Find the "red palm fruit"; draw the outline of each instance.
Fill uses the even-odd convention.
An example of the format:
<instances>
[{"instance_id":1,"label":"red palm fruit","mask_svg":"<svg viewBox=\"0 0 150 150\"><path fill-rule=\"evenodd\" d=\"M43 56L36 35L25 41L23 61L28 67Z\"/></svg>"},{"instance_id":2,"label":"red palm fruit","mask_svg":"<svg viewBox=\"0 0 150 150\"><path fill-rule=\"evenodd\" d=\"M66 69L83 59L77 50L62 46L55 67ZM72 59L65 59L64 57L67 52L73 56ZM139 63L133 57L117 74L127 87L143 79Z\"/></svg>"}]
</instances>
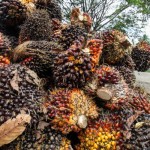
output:
<instances>
[{"instance_id":1,"label":"red palm fruit","mask_svg":"<svg viewBox=\"0 0 150 150\"><path fill-rule=\"evenodd\" d=\"M90 150L115 150L118 148L122 148L123 137L122 130L123 125L122 124L121 119L119 116L119 115L108 112L102 112L99 117L99 118L94 120L94 121L89 122L88 127L80 132L79 132L78 136L80 140L80 145L79 143L76 147L77 150L85 150L83 149Z\"/></svg>"},{"instance_id":2,"label":"red palm fruit","mask_svg":"<svg viewBox=\"0 0 150 150\"><path fill-rule=\"evenodd\" d=\"M95 63L96 64L97 64L98 66L99 62L102 52L102 47L103 49L102 41L98 39L94 39L87 41L87 44L85 50L86 48L90 50L89 51L91 57Z\"/></svg>"},{"instance_id":3,"label":"red palm fruit","mask_svg":"<svg viewBox=\"0 0 150 150\"><path fill-rule=\"evenodd\" d=\"M10 63L10 60L6 57L0 56L0 67L7 65L11 64Z\"/></svg>"},{"instance_id":4,"label":"red palm fruit","mask_svg":"<svg viewBox=\"0 0 150 150\"><path fill-rule=\"evenodd\" d=\"M49 118L50 118L52 126L55 130L58 130L65 134L67 134L72 131L77 132L79 132L82 128L86 128L87 124L87 122L89 119L93 119L97 117L98 115L97 108L93 101L83 93L84 92L78 89L74 89L70 90L66 89L58 89L51 92L50 93L49 99L45 104L45 105L47 109Z\"/></svg>"}]
</instances>

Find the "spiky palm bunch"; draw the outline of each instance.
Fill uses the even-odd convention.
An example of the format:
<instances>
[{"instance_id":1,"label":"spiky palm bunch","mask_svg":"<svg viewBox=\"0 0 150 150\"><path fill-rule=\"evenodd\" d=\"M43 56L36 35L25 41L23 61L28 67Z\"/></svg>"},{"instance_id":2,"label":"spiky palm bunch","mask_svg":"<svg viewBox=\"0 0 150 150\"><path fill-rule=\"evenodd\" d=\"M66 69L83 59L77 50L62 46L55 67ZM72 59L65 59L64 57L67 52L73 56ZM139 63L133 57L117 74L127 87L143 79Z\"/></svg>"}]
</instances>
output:
<instances>
[{"instance_id":1,"label":"spiky palm bunch","mask_svg":"<svg viewBox=\"0 0 150 150\"><path fill-rule=\"evenodd\" d=\"M48 112L48 115L51 120L52 128L57 129L55 130L60 130L62 133L67 134L72 131L78 132L79 131L83 128L86 128L87 124L87 122L89 119L93 119L97 117L98 116L97 109L97 108L93 101L83 93L84 92L78 89L74 89L70 90L66 89L59 89L57 90L52 90L54 91L50 92L49 99L45 104L46 107Z\"/></svg>"},{"instance_id":2,"label":"spiky palm bunch","mask_svg":"<svg viewBox=\"0 0 150 150\"><path fill-rule=\"evenodd\" d=\"M137 71L145 71L149 69L150 67L150 46L147 42L143 41L142 41L138 43L136 47L133 48L132 53L132 58L136 65L135 68Z\"/></svg>"},{"instance_id":3,"label":"spiky palm bunch","mask_svg":"<svg viewBox=\"0 0 150 150\"><path fill-rule=\"evenodd\" d=\"M103 41L103 51L101 60L101 64L103 62L110 64L114 64L116 63L125 56L125 54L129 52L131 48L130 45L131 47L131 45L124 34L121 32L117 30L113 30L111 31L103 32L101 36L101 38Z\"/></svg>"},{"instance_id":4,"label":"spiky palm bunch","mask_svg":"<svg viewBox=\"0 0 150 150\"><path fill-rule=\"evenodd\" d=\"M68 88L77 87L83 87L87 81L88 81L95 70L96 65L94 61L93 63L92 57L91 59L90 56L79 48L75 46L75 47L73 46L65 52L63 53L58 54L56 58L54 58L53 71L53 75L55 78L55 82L57 87L70 87Z\"/></svg>"}]
</instances>

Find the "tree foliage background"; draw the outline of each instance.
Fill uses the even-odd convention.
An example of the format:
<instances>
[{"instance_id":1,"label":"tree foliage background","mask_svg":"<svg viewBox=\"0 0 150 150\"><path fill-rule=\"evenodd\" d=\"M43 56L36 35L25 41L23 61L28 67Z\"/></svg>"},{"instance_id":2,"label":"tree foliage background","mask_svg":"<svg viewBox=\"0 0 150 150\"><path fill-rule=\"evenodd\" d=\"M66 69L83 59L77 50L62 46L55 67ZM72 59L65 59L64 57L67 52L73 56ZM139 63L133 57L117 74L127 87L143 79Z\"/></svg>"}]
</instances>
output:
<instances>
[{"instance_id":1,"label":"tree foliage background","mask_svg":"<svg viewBox=\"0 0 150 150\"><path fill-rule=\"evenodd\" d=\"M64 17L64 21L68 21L70 16L71 9L75 7L79 7L83 12L85 12L89 13L93 20L93 30L95 31L99 31L105 29L109 29L114 28L122 31L128 34L128 36L135 38L136 37L140 37L142 30L142 29L145 25L146 21L149 19L150 15L150 0L58 0L61 5L63 11Z\"/></svg>"}]
</instances>

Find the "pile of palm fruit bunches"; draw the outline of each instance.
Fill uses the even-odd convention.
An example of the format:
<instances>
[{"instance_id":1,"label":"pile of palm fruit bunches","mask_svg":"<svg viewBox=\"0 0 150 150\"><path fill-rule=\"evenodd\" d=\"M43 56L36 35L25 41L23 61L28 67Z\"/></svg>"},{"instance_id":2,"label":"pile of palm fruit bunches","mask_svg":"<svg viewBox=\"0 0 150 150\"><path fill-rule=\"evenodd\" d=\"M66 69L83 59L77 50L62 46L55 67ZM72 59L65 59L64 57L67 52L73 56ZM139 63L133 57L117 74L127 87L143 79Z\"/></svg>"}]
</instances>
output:
<instances>
[{"instance_id":1,"label":"pile of palm fruit bunches","mask_svg":"<svg viewBox=\"0 0 150 150\"><path fill-rule=\"evenodd\" d=\"M77 8L73 8L70 17L70 22L66 24L62 22L62 16L59 4L54 0L2 0L0 3L0 150L149 150L150 146L150 103L148 95L142 88L135 86L135 81L134 70L144 71L150 68L150 45L144 41L139 42L134 48L124 33L116 30L112 30L97 32L91 30L92 20L89 14L82 12Z\"/></svg>"}]
</instances>

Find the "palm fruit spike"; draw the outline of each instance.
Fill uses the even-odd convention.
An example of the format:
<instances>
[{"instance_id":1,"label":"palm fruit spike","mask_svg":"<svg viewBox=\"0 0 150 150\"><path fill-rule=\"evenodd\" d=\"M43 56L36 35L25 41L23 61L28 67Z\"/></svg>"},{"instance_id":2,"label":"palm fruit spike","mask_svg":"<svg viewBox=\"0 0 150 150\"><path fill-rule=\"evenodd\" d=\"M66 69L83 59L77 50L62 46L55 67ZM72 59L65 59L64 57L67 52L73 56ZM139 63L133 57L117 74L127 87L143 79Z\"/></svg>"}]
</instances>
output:
<instances>
[{"instance_id":1,"label":"palm fruit spike","mask_svg":"<svg viewBox=\"0 0 150 150\"><path fill-rule=\"evenodd\" d=\"M127 149L133 149L133 148L138 150L143 149L148 149L150 146L150 123L149 125L150 119L150 114L141 114L134 122L131 127L132 131L131 129L131 137L126 143Z\"/></svg>"},{"instance_id":2,"label":"palm fruit spike","mask_svg":"<svg viewBox=\"0 0 150 150\"><path fill-rule=\"evenodd\" d=\"M116 63L125 56L125 54L129 52L131 48L131 43L130 45L126 37L123 33L116 30L111 30L113 31L109 31L102 33L103 47L104 45L103 50L101 61L102 64L104 62L110 64L114 64Z\"/></svg>"},{"instance_id":3,"label":"palm fruit spike","mask_svg":"<svg viewBox=\"0 0 150 150\"><path fill-rule=\"evenodd\" d=\"M68 88L77 87L83 87L87 81L88 81L95 70L95 67L96 65L87 53L84 52L79 48L75 46L72 46L72 48L68 49L66 52L58 54L56 58L54 58L53 70L53 74L55 78L55 83L57 87L70 87Z\"/></svg>"},{"instance_id":4,"label":"palm fruit spike","mask_svg":"<svg viewBox=\"0 0 150 150\"><path fill-rule=\"evenodd\" d=\"M61 21L62 19L62 17L61 8L56 0L36 0L35 4L38 9L43 9L47 10L48 14L49 12L49 16L51 19L55 18Z\"/></svg>"},{"instance_id":5,"label":"palm fruit spike","mask_svg":"<svg viewBox=\"0 0 150 150\"><path fill-rule=\"evenodd\" d=\"M133 47L132 54L132 58L136 65L135 68L135 70L140 71L145 71L149 69L150 67L150 46L147 42L143 41L141 41L141 43L140 41L134 49Z\"/></svg>"},{"instance_id":6,"label":"palm fruit spike","mask_svg":"<svg viewBox=\"0 0 150 150\"><path fill-rule=\"evenodd\" d=\"M52 73L51 68L53 60L53 59L57 54L58 53L62 51L62 48L57 43L44 41L27 41L29 42L24 42L24 43L15 48L13 56L13 61L18 63L18 62L22 64L23 65L25 65L32 70L36 72L38 76L43 78L44 77L49 77Z\"/></svg>"},{"instance_id":7,"label":"palm fruit spike","mask_svg":"<svg viewBox=\"0 0 150 150\"><path fill-rule=\"evenodd\" d=\"M11 65L4 67L0 68L0 95L1 98L0 103L0 125L9 119L15 117L20 113L24 112L31 115L32 119L31 122L31 126L36 124L38 121L39 116L42 111L41 106L42 108L42 100L44 92L42 90L38 90L40 89L39 85L40 81L37 76L34 72L26 68L19 65Z\"/></svg>"},{"instance_id":8,"label":"palm fruit spike","mask_svg":"<svg viewBox=\"0 0 150 150\"><path fill-rule=\"evenodd\" d=\"M107 83L116 84L118 83L121 78L119 72L115 69L112 67L104 65L101 65L96 71L96 75L98 79L99 85L103 85Z\"/></svg>"},{"instance_id":9,"label":"palm fruit spike","mask_svg":"<svg viewBox=\"0 0 150 150\"><path fill-rule=\"evenodd\" d=\"M80 144L76 146L76 149L79 150L85 149L88 150L115 150L120 148L121 150L122 146L123 139L122 130L122 124L121 119L118 115L118 114L106 112L102 112L98 118L93 121L89 122L88 127L80 132L79 132L78 136L80 140Z\"/></svg>"},{"instance_id":10,"label":"palm fruit spike","mask_svg":"<svg viewBox=\"0 0 150 150\"><path fill-rule=\"evenodd\" d=\"M81 41L79 40L84 39L87 37L87 33L84 31L86 30L76 25L68 25L66 26L61 30L59 34L58 33L53 35L54 37L53 36L52 40L55 39L62 45L65 50L68 50L66 49L70 48L71 45L74 44L75 41L77 40Z\"/></svg>"},{"instance_id":11,"label":"palm fruit spike","mask_svg":"<svg viewBox=\"0 0 150 150\"><path fill-rule=\"evenodd\" d=\"M82 128L86 128L87 124L87 122L89 119L93 119L97 117L98 115L97 108L93 101L83 93L83 91L76 89L68 90L70 89L59 89L57 90L53 90L50 94L49 98L50 100L45 103L45 105L47 109L49 118L50 118L52 126L53 129L61 131L63 134L67 134L72 131L77 132L81 130Z\"/></svg>"},{"instance_id":12,"label":"palm fruit spike","mask_svg":"<svg viewBox=\"0 0 150 150\"><path fill-rule=\"evenodd\" d=\"M19 36L19 42L20 44L26 41L34 40L37 41L44 40L48 40L50 39L51 31L51 23L47 12L45 11L47 10L36 10L32 12L28 17L24 24L22 25L21 30Z\"/></svg>"},{"instance_id":13,"label":"palm fruit spike","mask_svg":"<svg viewBox=\"0 0 150 150\"><path fill-rule=\"evenodd\" d=\"M90 16L89 15L89 14L81 12L79 8L73 8L71 14L71 18L70 16L71 20L71 24L74 25L79 25L81 27L85 28L86 31L89 32L91 28L92 24L92 20Z\"/></svg>"},{"instance_id":14,"label":"palm fruit spike","mask_svg":"<svg viewBox=\"0 0 150 150\"><path fill-rule=\"evenodd\" d=\"M2 33L0 31L0 55L2 55L6 57L9 56L10 50L10 42L8 38Z\"/></svg>"},{"instance_id":15,"label":"palm fruit spike","mask_svg":"<svg viewBox=\"0 0 150 150\"><path fill-rule=\"evenodd\" d=\"M23 22L26 18L26 14L27 10L26 6L21 3L20 1L14 0L2 0L0 3L0 19L2 24L6 26L16 26L22 24Z\"/></svg>"},{"instance_id":16,"label":"palm fruit spike","mask_svg":"<svg viewBox=\"0 0 150 150\"><path fill-rule=\"evenodd\" d=\"M102 41L98 39L93 39L88 41L87 40L87 44L85 50L88 49L86 50L90 49L89 50L90 55L93 60L94 62L95 60L95 62L98 66L99 62L102 52L102 47L103 49Z\"/></svg>"}]
</instances>

